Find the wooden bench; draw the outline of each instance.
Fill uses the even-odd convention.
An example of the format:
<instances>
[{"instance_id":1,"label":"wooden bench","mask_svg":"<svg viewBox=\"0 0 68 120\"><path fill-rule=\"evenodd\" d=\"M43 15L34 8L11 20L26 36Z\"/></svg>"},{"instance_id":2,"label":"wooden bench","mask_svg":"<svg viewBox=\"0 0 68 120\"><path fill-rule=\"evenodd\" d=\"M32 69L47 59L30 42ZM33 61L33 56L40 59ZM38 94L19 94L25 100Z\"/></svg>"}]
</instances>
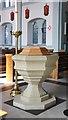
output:
<instances>
[{"instance_id":1,"label":"wooden bench","mask_svg":"<svg viewBox=\"0 0 68 120\"><path fill-rule=\"evenodd\" d=\"M51 78L58 79L60 77L60 73L65 72L67 72L68 70L68 52L57 52L57 53L59 57L58 61L56 63L56 67L50 75Z\"/></svg>"},{"instance_id":2,"label":"wooden bench","mask_svg":"<svg viewBox=\"0 0 68 120\"><path fill-rule=\"evenodd\" d=\"M6 56L5 55L1 55L0 58L0 73L2 73L6 72Z\"/></svg>"}]
</instances>

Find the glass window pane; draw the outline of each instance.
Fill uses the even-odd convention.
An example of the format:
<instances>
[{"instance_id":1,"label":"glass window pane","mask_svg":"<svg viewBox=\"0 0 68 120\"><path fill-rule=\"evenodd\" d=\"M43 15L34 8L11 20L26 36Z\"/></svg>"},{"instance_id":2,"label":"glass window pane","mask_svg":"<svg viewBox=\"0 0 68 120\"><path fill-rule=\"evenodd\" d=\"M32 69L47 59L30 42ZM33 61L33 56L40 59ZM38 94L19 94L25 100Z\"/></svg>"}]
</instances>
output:
<instances>
[{"instance_id":1,"label":"glass window pane","mask_svg":"<svg viewBox=\"0 0 68 120\"><path fill-rule=\"evenodd\" d=\"M0 5L2 1L0 0Z\"/></svg>"},{"instance_id":2,"label":"glass window pane","mask_svg":"<svg viewBox=\"0 0 68 120\"><path fill-rule=\"evenodd\" d=\"M33 27L33 44L37 44L38 42L38 27L36 22L34 22Z\"/></svg>"},{"instance_id":3,"label":"glass window pane","mask_svg":"<svg viewBox=\"0 0 68 120\"><path fill-rule=\"evenodd\" d=\"M14 2L14 0L10 0L10 6L13 6Z\"/></svg>"},{"instance_id":4,"label":"glass window pane","mask_svg":"<svg viewBox=\"0 0 68 120\"><path fill-rule=\"evenodd\" d=\"M42 43L46 43L46 21L44 21L42 25Z\"/></svg>"},{"instance_id":5,"label":"glass window pane","mask_svg":"<svg viewBox=\"0 0 68 120\"><path fill-rule=\"evenodd\" d=\"M5 29L5 43L6 45L8 41L7 37L8 39L8 28L6 24Z\"/></svg>"},{"instance_id":6,"label":"glass window pane","mask_svg":"<svg viewBox=\"0 0 68 120\"><path fill-rule=\"evenodd\" d=\"M4 7L9 7L14 5L14 0L4 0Z\"/></svg>"},{"instance_id":7,"label":"glass window pane","mask_svg":"<svg viewBox=\"0 0 68 120\"><path fill-rule=\"evenodd\" d=\"M9 0L6 0L6 7L9 7Z\"/></svg>"},{"instance_id":8,"label":"glass window pane","mask_svg":"<svg viewBox=\"0 0 68 120\"><path fill-rule=\"evenodd\" d=\"M4 45L12 45L12 34L11 36L10 31L12 31L12 27L11 24L5 24L4 27Z\"/></svg>"}]
</instances>

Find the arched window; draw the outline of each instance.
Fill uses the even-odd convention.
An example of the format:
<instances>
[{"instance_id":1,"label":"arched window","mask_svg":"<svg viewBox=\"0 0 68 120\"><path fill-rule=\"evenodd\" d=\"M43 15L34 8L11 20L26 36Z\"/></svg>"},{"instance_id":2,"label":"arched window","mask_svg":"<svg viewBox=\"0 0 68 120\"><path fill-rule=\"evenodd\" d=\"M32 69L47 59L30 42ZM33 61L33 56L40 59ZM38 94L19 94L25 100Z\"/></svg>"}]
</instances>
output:
<instances>
[{"instance_id":1,"label":"arched window","mask_svg":"<svg viewBox=\"0 0 68 120\"><path fill-rule=\"evenodd\" d=\"M46 22L47 24L46 19L40 18L36 18L31 20L28 22L28 30L27 34L28 38L27 36L28 40L27 39L28 43L26 44L30 45L31 44L42 45L42 46L46 44L46 33L47 35L46 30Z\"/></svg>"},{"instance_id":2,"label":"arched window","mask_svg":"<svg viewBox=\"0 0 68 120\"><path fill-rule=\"evenodd\" d=\"M46 43L46 20L45 20L42 25L42 44L45 43Z\"/></svg>"},{"instance_id":3,"label":"arched window","mask_svg":"<svg viewBox=\"0 0 68 120\"><path fill-rule=\"evenodd\" d=\"M15 2L14 0L10 0L10 6L13 6Z\"/></svg>"},{"instance_id":4,"label":"arched window","mask_svg":"<svg viewBox=\"0 0 68 120\"><path fill-rule=\"evenodd\" d=\"M12 32L12 25L9 23L7 23L3 25L3 36L4 34L3 43L5 45L9 45L7 46L12 45L12 36L10 32L11 30Z\"/></svg>"},{"instance_id":5,"label":"arched window","mask_svg":"<svg viewBox=\"0 0 68 120\"><path fill-rule=\"evenodd\" d=\"M4 5L5 9L7 7L13 6L13 0L4 0Z\"/></svg>"},{"instance_id":6,"label":"arched window","mask_svg":"<svg viewBox=\"0 0 68 120\"><path fill-rule=\"evenodd\" d=\"M33 44L37 44L38 42L38 27L36 22L34 22L33 27Z\"/></svg>"}]
</instances>

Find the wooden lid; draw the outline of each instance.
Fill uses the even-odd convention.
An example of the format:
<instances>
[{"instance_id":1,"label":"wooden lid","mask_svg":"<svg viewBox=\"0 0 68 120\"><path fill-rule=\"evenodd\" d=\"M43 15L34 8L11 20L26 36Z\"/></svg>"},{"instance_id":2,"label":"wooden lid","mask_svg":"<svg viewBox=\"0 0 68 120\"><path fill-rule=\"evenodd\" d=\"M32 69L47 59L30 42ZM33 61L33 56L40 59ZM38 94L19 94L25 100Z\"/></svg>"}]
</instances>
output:
<instances>
[{"instance_id":1,"label":"wooden lid","mask_svg":"<svg viewBox=\"0 0 68 120\"><path fill-rule=\"evenodd\" d=\"M47 49L43 47L34 46L31 46L24 48L20 54L28 56L30 56L43 55L52 54L51 51L50 51Z\"/></svg>"}]
</instances>

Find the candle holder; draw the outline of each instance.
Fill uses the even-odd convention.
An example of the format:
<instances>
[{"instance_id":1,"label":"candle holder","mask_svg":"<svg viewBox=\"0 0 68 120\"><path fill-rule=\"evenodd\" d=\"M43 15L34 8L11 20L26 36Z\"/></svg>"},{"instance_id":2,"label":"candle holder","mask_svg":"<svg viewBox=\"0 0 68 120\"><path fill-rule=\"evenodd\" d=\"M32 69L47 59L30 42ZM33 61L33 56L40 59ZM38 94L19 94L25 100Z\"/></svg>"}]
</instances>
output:
<instances>
[{"instance_id":1,"label":"candle holder","mask_svg":"<svg viewBox=\"0 0 68 120\"><path fill-rule=\"evenodd\" d=\"M18 84L17 77L18 79L18 74L16 70L15 71L15 83L12 90L11 91L10 95L14 97L15 95L16 97L16 95L21 93L21 91ZM15 50L15 54L18 54L18 38L22 33L23 32L19 31L14 32L10 31L11 35L14 35L16 39L16 45Z\"/></svg>"}]
</instances>

